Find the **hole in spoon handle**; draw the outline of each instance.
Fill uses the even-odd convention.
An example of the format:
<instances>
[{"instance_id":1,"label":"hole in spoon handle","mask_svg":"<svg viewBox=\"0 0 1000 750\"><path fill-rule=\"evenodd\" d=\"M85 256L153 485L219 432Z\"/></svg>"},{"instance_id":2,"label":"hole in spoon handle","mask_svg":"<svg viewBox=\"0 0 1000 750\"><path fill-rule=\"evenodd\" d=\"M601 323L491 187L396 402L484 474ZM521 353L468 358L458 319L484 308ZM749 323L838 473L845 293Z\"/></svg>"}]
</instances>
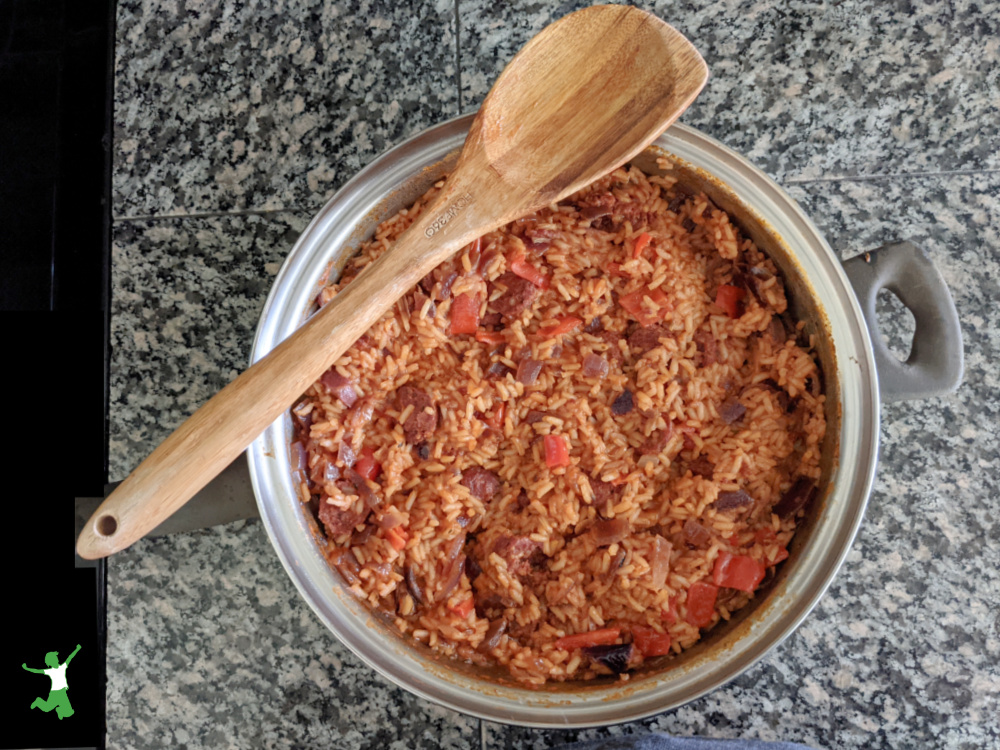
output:
<instances>
[{"instance_id":1,"label":"hole in spoon handle","mask_svg":"<svg viewBox=\"0 0 1000 750\"><path fill-rule=\"evenodd\" d=\"M106 537L110 537L117 531L118 527L117 519L111 515L103 515L96 521L95 528L99 536Z\"/></svg>"}]
</instances>

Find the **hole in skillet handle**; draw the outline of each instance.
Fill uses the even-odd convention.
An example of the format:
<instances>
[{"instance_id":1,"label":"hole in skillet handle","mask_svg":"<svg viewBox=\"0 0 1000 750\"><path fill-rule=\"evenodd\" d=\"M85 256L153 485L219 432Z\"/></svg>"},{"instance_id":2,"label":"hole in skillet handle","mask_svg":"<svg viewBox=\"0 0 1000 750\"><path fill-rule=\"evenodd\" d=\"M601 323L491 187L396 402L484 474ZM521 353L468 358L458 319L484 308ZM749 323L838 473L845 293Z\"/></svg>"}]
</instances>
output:
<instances>
[{"instance_id":1,"label":"hole in skillet handle","mask_svg":"<svg viewBox=\"0 0 1000 750\"><path fill-rule=\"evenodd\" d=\"M945 281L926 253L911 242L899 242L865 253L845 262L843 266L857 297L869 331L878 374L880 397L883 403L942 395L954 391L961 382L964 366L962 334L957 311ZM878 295L884 288L893 292L914 316L914 329L911 348L907 361L899 361L885 344L880 331L876 306Z\"/></svg>"},{"instance_id":2,"label":"hole in skillet handle","mask_svg":"<svg viewBox=\"0 0 1000 750\"><path fill-rule=\"evenodd\" d=\"M876 298L876 312L881 340L891 354L900 362L906 362L910 356L916 328L914 316L910 310L902 302L895 290L887 287L879 291Z\"/></svg>"}]
</instances>

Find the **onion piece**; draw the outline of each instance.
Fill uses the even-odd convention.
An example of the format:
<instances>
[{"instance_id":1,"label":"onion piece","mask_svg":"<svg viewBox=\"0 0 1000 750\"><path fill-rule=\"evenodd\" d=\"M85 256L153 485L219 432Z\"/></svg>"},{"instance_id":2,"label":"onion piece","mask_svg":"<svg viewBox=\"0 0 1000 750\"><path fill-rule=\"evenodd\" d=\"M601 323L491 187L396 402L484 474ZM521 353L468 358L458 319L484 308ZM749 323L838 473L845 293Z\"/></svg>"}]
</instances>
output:
<instances>
[{"instance_id":1,"label":"onion piece","mask_svg":"<svg viewBox=\"0 0 1000 750\"><path fill-rule=\"evenodd\" d=\"M764 284L774 276L766 268L752 266L747 269L747 274L740 274L744 284L754 295L759 301L764 302Z\"/></svg>"},{"instance_id":2,"label":"onion piece","mask_svg":"<svg viewBox=\"0 0 1000 750\"><path fill-rule=\"evenodd\" d=\"M509 373L513 372L510 368L501 362L493 362L487 370L485 375L489 378L504 378Z\"/></svg>"},{"instance_id":3,"label":"onion piece","mask_svg":"<svg viewBox=\"0 0 1000 750\"><path fill-rule=\"evenodd\" d=\"M478 562L471 556L466 556L464 565L465 573L470 582L475 581L482 572L482 570Z\"/></svg>"},{"instance_id":4,"label":"onion piece","mask_svg":"<svg viewBox=\"0 0 1000 750\"><path fill-rule=\"evenodd\" d=\"M339 470L329 458L326 454L322 454L320 458L309 472L310 485L320 485L340 479L340 474Z\"/></svg>"},{"instance_id":5,"label":"onion piece","mask_svg":"<svg viewBox=\"0 0 1000 750\"><path fill-rule=\"evenodd\" d=\"M600 520L594 523L593 529L595 541L598 547L607 546L613 543L620 541L629 535L630 527L628 520L624 518L616 518L608 520Z\"/></svg>"},{"instance_id":6,"label":"onion piece","mask_svg":"<svg viewBox=\"0 0 1000 750\"><path fill-rule=\"evenodd\" d=\"M811 394L816 397L821 395L823 388L823 374L821 370L817 370L817 373L815 377L807 378L807 386Z\"/></svg>"},{"instance_id":7,"label":"onion piece","mask_svg":"<svg viewBox=\"0 0 1000 750\"><path fill-rule=\"evenodd\" d=\"M741 419L746 412L746 407L741 404L737 399L728 399L718 407L719 415L726 424L731 424Z\"/></svg>"},{"instance_id":8,"label":"onion piece","mask_svg":"<svg viewBox=\"0 0 1000 750\"><path fill-rule=\"evenodd\" d=\"M551 242L543 241L539 242L535 241L526 244L527 249L531 250L535 255L542 256L551 246Z\"/></svg>"},{"instance_id":9,"label":"onion piece","mask_svg":"<svg viewBox=\"0 0 1000 750\"><path fill-rule=\"evenodd\" d=\"M669 568L672 544L659 535L655 535L654 542L650 563L652 583L655 589L659 589L664 586Z\"/></svg>"},{"instance_id":10,"label":"onion piece","mask_svg":"<svg viewBox=\"0 0 1000 750\"><path fill-rule=\"evenodd\" d=\"M444 560L450 563L457 559L464 546L466 539L465 533L463 533L455 537L450 543L447 548Z\"/></svg>"},{"instance_id":11,"label":"onion piece","mask_svg":"<svg viewBox=\"0 0 1000 750\"><path fill-rule=\"evenodd\" d=\"M491 248L483 252L476 266L476 272L482 276L485 276L484 272L488 267L493 259L499 254L496 250Z\"/></svg>"},{"instance_id":12,"label":"onion piece","mask_svg":"<svg viewBox=\"0 0 1000 750\"><path fill-rule=\"evenodd\" d=\"M779 316L775 315L772 315L767 330L776 345L783 346L787 339L787 333L783 324Z\"/></svg>"},{"instance_id":13,"label":"onion piece","mask_svg":"<svg viewBox=\"0 0 1000 750\"><path fill-rule=\"evenodd\" d=\"M423 310L424 305L429 304L427 314L427 318L435 318L436 308L433 300L422 292L418 291L414 293L413 300L413 312L418 313Z\"/></svg>"},{"instance_id":14,"label":"onion piece","mask_svg":"<svg viewBox=\"0 0 1000 750\"><path fill-rule=\"evenodd\" d=\"M463 533L455 537L448 545L445 552L443 582L442 587L436 598L438 602L442 601L457 587L465 568L465 556L461 554L467 536Z\"/></svg>"},{"instance_id":15,"label":"onion piece","mask_svg":"<svg viewBox=\"0 0 1000 750\"><path fill-rule=\"evenodd\" d=\"M581 648L582 652L595 661L600 663L607 667L617 674L627 671L629 662L633 654L633 644L612 644L591 646Z\"/></svg>"},{"instance_id":16,"label":"onion piece","mask_svg":"<svg viewBox=\"0 0 1000 750\"><path fill-rule=\"evenodd\" d=\"M345 473L346 477L351 481L368 510L376 509L380 506L382 501L370 487L367 480L352 468L348 468Z\"/></svg>"},{"instance_id":17,"label":"onion piece","mask_svg":"<svg viewBox=\"0 0 1000 750\"><path fill-rule=\"evenodd\" d=\"M457 272L453 271L446 276L442 282L440 293L440 300L447 300L450 296L451 288L458 275Z\"/></svg>"},{"instance_id":18,"label":"onion piece","mask_svg":"<svg viewBox=\"0 0 1000 750\"><path fill-rule=\"evenodd\" d=\"M596 354L590 353L583 358L582 371L585 377L604 379L607 375L609 371L609 364L604 358Z\"/></svg>"},{"instance_id":19,"label":"onion piece","mask_svg":"<svg viewBox=\"0 0 1000 750\"><path fill-rule=\"evenodd\" d=\"M411 595L418 604L424 604L426 601L424 592L416 577L412 564L408 564L405 569L404 574L404 579Z\"/></svg>"},{"instance_id":20,"label":"onion piece","mask_svg":"<svg viewBox=\"0 0 1000 750\"><path fill-rule=\"evenodd\" d=\"M610 563L607 571L603 576L603 581L610 581L616 576L619 570L624 564L627 554L626 550L621 546L615 556Z\"/></svg>"},{"instance_id":21,"label":"onion piece","mask_svg":"<svg viewBox=\"0 0 1000 750\"><path fill-rule=\"evenodd\" d=\"M358 575L360 571L360 566L354 554L350 549L339 548L332 551L329 558L331 562L338 570L349 585L353 585L359 581Z\"/></svg>"},{"instance_id":22,"label":"onion piece","mask_svg":"<svg viewBox=\"0 0 1000 750\"><path fill-rule=\"evenodd\" d=\"M350 547L359 547L364 545L371 537L375 533L376 526L370 523L366 523L362 531L357 531L353 532L350 542Z\"/></svg>"},{"instance_id":23,"label":"onion piece","mask_svg":"<svg viewBox=\"0 0 1000 750\"><path fill-rule=\"evenodd\" d=\"M299 412L306 407L308 402L304 401L294 407L291 412L296 433L296 437L308 438L310 429L313 421L313 414L314 410L310 409L308 413L303 415Z\"/></svg>"},{"instance_id":24,"label":"onion piece","mask_svg":"<svg viewBox=\"0 0 1000 750\"><path fill-rule=\"evenodd\" d=\"M321 381L330 393L337 396L346 407L350 408L357 402L358 396L350 380L339 373L335 368L331 368L321 377Z\"/></svg>"},{"instance_id":25,"label":"onion piece","mask_svg":"<svg viewBox=\"0 0 1000 750\"><path fill-rule=\"evenodd\" d=\"M542 362L529 358L525 358L519 363L516 376L516 380L526 386L530 386L535 383L542 368Z\"/></svg>"},{"instance_id":26,"label":"onion piece","mask_svg":"<svg viewBox=\"0 0 1000 750\"><path fill-rule=\"evenodd\" d=\"M581 216L586 219L593 219L613 214L612 213L612 208L609 206L601 204L602 205L593 205L583 206L580 210Z\"/></svg>"},{"instance_id":27,"label":"onion piece","mask_svg":"<svg viewBox=\"0 0 1000 750\"><path fill-rule=\"evenodd\" d=\"M436 599L439 602L447 598L460 582L464 570L465 560L465 555L460 555L452 564L448 571L441 590Z\"/></svg>"},{"instance_id":28,"label":"onion piece","mask_svg":"<svg viewBox=\"0 0 1000 750\"><path fill-rule=\"evenodd\" d=\"M788 394L775 380L768 378L760 383L759 386L767 389L774 393L778 405L782 411L789 413L789 408L791 400ZM779 319L773 317L772 322ZM780 327L780 319L779 324Z\"/></svg>"},{"instance_id":29,"label":"onion piece","mask_svg":"<svg viewBox=\"0 0 1000 750\"><path fill-rule=\"evenodd\" d=\"M744 490L741 489L734 492L720 492L713 506L717 510L721 511L734 509L753 504L753 498Z\"/></svg>"},{"instance_id":30,"label":"onion piece","mask_svg":"<svg viewBox=\"0 0 1000 750\"><path fill-rule=\"evenodd\" d=\"M479 651L490 651L496 648L499 644L502 637L506 631L508 624L505 619L500 619L491 622L482 642L479 647Z\"/></svg>"},{"instance_id":31,"label":"onion piece","mask_svg":"<svg viewBox=\"0 0 1000 750\"><path fill-rule=\"evenodd\" d=\"M614 416L622 416L631 412L634 407L633 395L631 391L626 388L614 401L611 407L611 411Z\"/></svg>"},{"instance_id":32,"label":"onion piece","mask_svg":"<svg viewBox=\"0 0 1000 750\"><path fill-rule=\"evenodd\" d=\"M475 239L469 246L468 254L470 266L474 268L478 266L482 252L482 237Z\"/></svg>"},{"instance_id":33,"label":"onion piece","mask_svg":"<svg viewBox=\"0 0 1000 750\"><path fill-rule=\"evenodd\" d=\"M359 403L349 412L347 420L352 431L356 431L366 426L371 421L374 411L375 406L374 399L370 398L366 398Z\"/></svg>"},{"instance_id":34,"label":"onion piece","mask_svg":"<svg viewBox=\"0 0 1000 750\"><path fill-rule=\"evenodd\" d=\"M375 517L375 522L380 528L387 529L394 528L398 526L402 523L402 519L396 512L394 508L387 508Z\"/></svg>"},{"instance_id":35,"label":"onion piece","mask_svg":"<svg viewBox=\"0 0 1000 750\"><path fill-rule=\"evenodd\" d=\"M793 516L809 502L815 494L817 489L813 480L805 477L799 477L788 491L784 494L779 502L773 506L772 511L783 519Z\"/></svg>"},{"instance_id":36,"label":"onion piece","mask_svg":"<svg viewBox=\"0 0 1000 750\"><path fill-rule=\"evenodd\" d=\"M694 520L689 519L684 522L683 531L687 543L697 547L703 547L711 542L712 534L706 527Z\"/></svg>"},{"instance_id":37,"label":"onion piece","mask_svg":"<svg viewBox=\"0 0 1000 750\"><path fill-rule=\"evenodd\" d=\"M293 471L301 476L300 481L304 481L307 470L307 455L306 450L302 442L296 441L291 444L290 449L290 460Z\"/></svg>"},{"instance_id":38,"label":"onion piece","mask_svg":"<svg viewBox=\"0 0 1000 750\"><path fill-rule=\"evenodd\" d=\"M352 467L356 461L356 455L350 444L350 437L345 435L343 440L340 445L338 450L337 461L341 463L346 467Z\"/></svg>"}]
</instances>

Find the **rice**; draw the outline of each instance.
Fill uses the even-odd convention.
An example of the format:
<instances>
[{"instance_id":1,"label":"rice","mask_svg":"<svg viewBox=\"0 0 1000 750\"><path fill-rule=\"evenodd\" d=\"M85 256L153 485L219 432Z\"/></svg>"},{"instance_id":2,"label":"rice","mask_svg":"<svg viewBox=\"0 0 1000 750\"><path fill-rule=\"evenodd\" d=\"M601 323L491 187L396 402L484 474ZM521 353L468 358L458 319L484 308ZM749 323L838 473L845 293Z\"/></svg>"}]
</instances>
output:
<instances>
[{"instance_id":1,"label":"rice","mask_svg":"<svg viewBox=\"0 0 1000 750\"><path fill-rule=\"evenodd\" d=\"M619 169L570 198L486 235L429 275L353 345L293 409L300 499L318 519L326 554L353 592L411 637L454 659L501 667L525 686L621 674L653 659L669 660L750 601L779 564L820 477L820 448L826 428L821 372L801 324L790 319L779 270L705 194L685 192L670 174L652 177L633 167ZM385 221L317 301L324 305L394 242L441 189L441 181L413 206ZM539 366L534 380L518 375Z\"/></svg>"}]
</instances>

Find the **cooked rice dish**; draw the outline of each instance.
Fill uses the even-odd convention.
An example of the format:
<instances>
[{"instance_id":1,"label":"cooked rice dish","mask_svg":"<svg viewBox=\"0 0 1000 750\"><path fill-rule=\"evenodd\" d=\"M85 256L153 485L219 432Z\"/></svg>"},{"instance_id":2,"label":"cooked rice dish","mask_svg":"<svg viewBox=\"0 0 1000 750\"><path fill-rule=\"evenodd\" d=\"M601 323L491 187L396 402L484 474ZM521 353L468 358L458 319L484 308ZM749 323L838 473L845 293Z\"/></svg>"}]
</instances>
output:
<instances>
[{"instance_id":1,"label":"cooked rice dish","mask_svg":"<svg viewBox=\"0 0 1000 750\"><path fill-rule=\"evenodd\" d=\"M778 268L704 194L682 187L664 160L665 176L648 175L633 166L617 170L566 200L485 235L422 280L345 353L291 411L296 433L291 456L301 500L319 521L325 553L352 591L406 635L449 657L503 669L523 686L617 674L623 680L646 660L666 662L749 602L781 561L818 485L825 423L823 381L811 342L789 312ZM317 301L324 305L395 241L440 191L442 180L415 204L384 222Z\"/></svg>"}]
</instances>

